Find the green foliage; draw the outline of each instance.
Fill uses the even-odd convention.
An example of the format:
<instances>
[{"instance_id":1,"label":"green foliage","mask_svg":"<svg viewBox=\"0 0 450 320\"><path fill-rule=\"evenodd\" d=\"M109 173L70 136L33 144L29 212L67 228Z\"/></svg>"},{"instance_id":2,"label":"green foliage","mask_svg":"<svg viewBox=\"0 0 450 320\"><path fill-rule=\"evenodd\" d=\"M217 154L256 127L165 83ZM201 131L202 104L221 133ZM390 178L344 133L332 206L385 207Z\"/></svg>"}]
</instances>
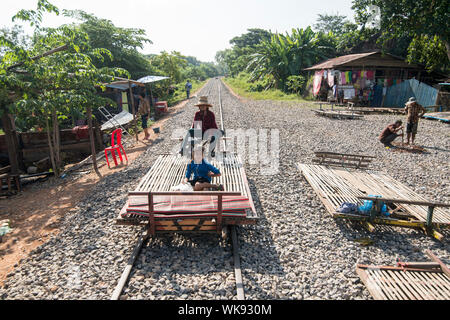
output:
<instances>
[{"instance_id":1,"label":"green foliage","mask_svg":"<svg viewBox=\"0 0 450 320\"><path fill-rule=\"evenodd\" d=\"M449 73L450 71L450 66L447 54L447 50L443 42L439 38L438 36L433 36L424 35L422 36L416 36L410 44L408 52L407 61L412 62L418 62L426 66L427 70L440 70Z\"/></svg>"},{"instance_id":2,"label":"green foliage","mask_svg":"<svg viewBox=\"0 0 450 320\"><path fill-rule=\"evenodd\" d=\"M450 33L449 0L420 0L416 1L398 0L387 1L381 0L354 0L352 8L356 11L356 21L364 26L370 20L371 14L370 8L376 5L380 10L380 21L381 35L379 41L384 45L390 41L395 41L400 38L408 36L411 42L408 48L408 57L416 59L416 61L427 61L426 65L430 68L439 68L441 70L448 70L450 58ZM445 46L447 58L443 60L442 51ZM421 53L417 48L424 48L431 45L430 51L428 48Z\"/></svg>"},{"instance_id":3,"label":"green foliage","mask_svg":"<svg viewBox=\"0 0 450 320\"><path fill-rule=\"evenodd\" d=\"M77 27L82 32L86 33L89 38L89 45L93 48L102 48L106 49L111 53L111 57L104 59L94 59L93 62L98 68L107 67L112 68L116 67L124 69L128 71L132 79L138 79L142 77L154 73L147 58L142 54L137 51L138 48L142 49L146 43L153 43L146 36L145 30L141 29L116 27L110 20L98 18L81 10L71 11L64 10L64 15L70 17L77 19L81 22Z\"/></svg>"},{"instance_id":4,"label":"green foliage","mask_svg":"<svg viewBox=\"0 0 450 320\"><path fill-rule=\"evenodd\" d=\"M304 87L306 83L306 77L301 75L292 75L287 78L287 84L286 82L287 89L289 92L297 94L301 94L299 93L302 92Z\"/></svg>"},{"instance_id":5,"label":"green foliage","mask_svg":"<svg viewBox=\"0 0 450 320\"><path fill-rule=\"evenodd\" d=\"M94 108L105 104L108 101L97 94L97 88L103 88L103 83L111 81L116 75L129 76L128 72L119 68L96 67L93 61L104 61L105 57L111 59L113 55L105 48L93 48L90 43L88 34L83 31L79 27L72 25L65 25L55 28L41 28L42 14L49 11L59 13L58 9L46 1L40 0L36 11L32 10L22 10L13 18L27 21L35 27L33 42L29 48L20 43L14 43L4 35L0 35L0 44L2 55L0 62L0 104L19 120L15 122L27 130L34 126L45 128L48 133L48 139L53 170L58 174L61 163L58 140L59 122L67 119L67 115L75 111L84 112L88 108ZM56 48L62 48L50 54L42 54Z\"/></svg>"},{"instance_id":6,"label":"green foliage","mask_svg":"<svg viewBox=\"0 0 450 320\"><path fill-rule=\"evenodd\" d=\"M258 49L264 41L269 41L273 33L262 29L252 28L246 33L236 37L230 40L230 44L232 44L232 48L217 52L216 57L216 61L222 74L231 74L232 76L236 76L245 69L252 59L251 55L257 52Z\"/></svg>"},{"instance_id":7,"label":"green foliage","mask_svg":"<svg viewBox=\"0 0 450 320\"><path fill-rule=\"evenodd\" d=\"M273 78L273 86L278 89L287 90L286 82L289 76L296 75L303 72L303 69L308 67L324 59L334 56L334 39L332 34L315 33L310 27L304 29L292 29L292 34L287 33L286 35L274 34L269 41L264 41L258 48L257 53L253 54L247 69L252 75L252 80L261 79L268 76Z\"/></svg>"},{"instance_id":8,"label":"green foliage","mask_svg":"<svg viewBox=\"0 0 450 320\"><path fill-rule=\"evenodd\" d=\"M237 77L231 78L225 78L224 81L232 88L234 92L243 97L252 99L257 100L273 100L296 101L303 101L303 98L296 94L288 94L278 89L270 88L272 89L261 89L265 87L264 80L250 82L250 75L242 71Z\"/></svg>"},{"instance_id":9,"label":"green foliage","mask_svg":"<svg viewBox=\"0 0 450 320\"><path fill-rule=\"evenodd\" d=\"M256 48L261 42L269 40L271 37L272 33L266 30L262 29L254 28L249 28L247 33L241 35L233 38L229 41L235 48L239 48L241 49L250 47L251 48Z\"/></svg>"},{"instance_id":10,"label":"green foliage","mask_svg":"<svg viewBox=\"0 0 450 320\"><path fill-rule=\"evenodd\" d=\"M327 33L331 32L336 35L344 33L344 25L348 23L349 23L346 16L341 15L337 14L332 15L326 14L319 14L318 17L316 24L314 24L314 27L318 32Z\"/></svg>"}]
</instances>

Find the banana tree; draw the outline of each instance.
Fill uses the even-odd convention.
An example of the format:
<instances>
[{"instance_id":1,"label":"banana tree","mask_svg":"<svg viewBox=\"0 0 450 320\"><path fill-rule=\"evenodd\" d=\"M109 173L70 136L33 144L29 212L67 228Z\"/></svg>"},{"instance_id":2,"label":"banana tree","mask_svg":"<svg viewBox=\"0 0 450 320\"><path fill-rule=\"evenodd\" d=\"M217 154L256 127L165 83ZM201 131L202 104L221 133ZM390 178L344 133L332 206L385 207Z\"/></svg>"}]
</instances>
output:
<instances>
[{"instance_id":1,"label":"banana tree","mask_svg":"<svg viewBox=\"0 0 450 320\"><path fill-rule=\"evenodd\" d=\"M270 40L264 41L258 48L258 52L252 55L252 59L247 67L247 71L251 72L252 80L256 80L269 76L274 79L273 84L276 88L286 89L286 82L289 76L295 75L299 75L303 69L308 67L319 61L334 55L334 42L332 34L326 35L322 33L316 33L309 27L305 29L292 29L292 33L284 35L280 34L274 34Z\"/></svg>"}]
</instances>

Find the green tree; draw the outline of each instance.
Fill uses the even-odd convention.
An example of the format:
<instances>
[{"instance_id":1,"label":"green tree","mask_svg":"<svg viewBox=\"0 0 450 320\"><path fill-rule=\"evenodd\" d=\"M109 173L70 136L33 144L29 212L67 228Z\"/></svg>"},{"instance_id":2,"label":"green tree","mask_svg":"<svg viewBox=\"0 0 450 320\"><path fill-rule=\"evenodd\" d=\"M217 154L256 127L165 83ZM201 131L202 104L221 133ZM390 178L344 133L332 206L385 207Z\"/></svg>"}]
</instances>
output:
<instances>
[{"instance_id":1,"label":"green tree","mask_svg":"<svg viewBox=\"0 0 450 320\"><path fill-rule=\"evenodd\" d=\"M178 83L183 80L182 73L183 68L187 66L187 61L185 57L178 52L174 51L170 53L164 51L160 54L154 56L150 58L150 64L152 67L152 69L158 72L162 75L170 77L173 83Z\"/></svg>"},{"instance_id":2,"label":"green tree","mask_svg":"<svg viewBox=\"0 0 450 320\"><path fill-rule=\"evenodd\" d=\"M75 18L81 22L77 26L80 30L88 35L89 39L89 43L92 48L104 48L111 52L111 58L103 59L94 59L94 64L98 67L122 68L128 71L133 79L138 79L144 76L151 74L152 70L148 59L142 54L137 51L138 48L143 49L146 43L153 43L147 38L145 30L141 29L116 27L110 20L98 18L81 10L71 11L63 10L64 15Z\"/></svg>"},{"instance_id":3,"label":"green tree","mask_svg":"<svg viewBox=\"0 0 450 320\"><path fill-rule=\"evenodd\" d=\"M89 115L93 107L101 106L107 101L97 95L97 87L103 88L102 83L109 81L117 74L128 75L124 69L98 68L94 65L93 60L102 60L105 56L111 58L111 53L107 49L91 48L88 35L76 27L64 25L57 28L40 28L43 12L52 12L58 14L59 10L45 0L38 0L38 10L22 10L13 18L30 22L35 28L34 41L31 48L25 48L8 40L4 37L0 37L0 45L5 53L0 62L0 103L3 107L2 111L34 122L39 126L47 129L48 142L50 151L50 157L55 175L59 174L61 163L59 148L59 121L67 117L68 112L76 107ZM93 140L91 129L91 145Z\"/></svg>"},{"instance_id":4,"label":"green tree","mask_svg":"<svg viewBox=\"0 0 450 320\"><path fill-rule=\"evenodd\" d=\"M348 23L347 16L341 15L337 14L318 14L317 20L315 25L314 23L314 28L318 31L326 34L330 32L336 35L341 35L344 31L344 25Z\"/></svg>"},{"instance_id":5,"label":"green tree","mask_svg":"<svg viewBox=\"0 0 450 320\"><path fill-rule=\"evenodd\" d=\"M429 39L433 41L440 41L446 49L447 59L446 65L447 67L450 59L450 26L449 11L450 5L449 0L419 0L415 1L399 0L386 1L382 0L354 0L352 8L356 11L356 21L363 26L370 22L373 17L374 8L379 8L379 14L381 33L380 42L385 43L390 40L397 39L401 37L407 36L414 40L413 45L417 45L419 40ZM427 59L427 55L418 58L417 51L413 53L413 47L408 48L411 57L415 57L421 60ZM433 65L439 65L439 60L430 64ZM434 58L434 56L428 56L428 58ZM437 59L441 59L440 54Z\"/></svg>"},{"instance_id":6,"label":"green tree","mask_svg":"<svg viewBox=\"0 0 450 320\"><path fill-rule=\"evenodd\" d=\"M292 29L292 34L287 33L286 35L278 34L273 35L269 41L265 41L258 47L258 52L252 55L252 59L246 69L251 72L252 80L261 79L268 76L273 79L273 84L277 89L287 90L286 83L289 76L298 75L304 71L302 70L320 61L335 55L334 45L335 46L333 35L331 34L326 35L320 32L316 33L309 27L305 29Z\"/></svg>"}]
</instances>

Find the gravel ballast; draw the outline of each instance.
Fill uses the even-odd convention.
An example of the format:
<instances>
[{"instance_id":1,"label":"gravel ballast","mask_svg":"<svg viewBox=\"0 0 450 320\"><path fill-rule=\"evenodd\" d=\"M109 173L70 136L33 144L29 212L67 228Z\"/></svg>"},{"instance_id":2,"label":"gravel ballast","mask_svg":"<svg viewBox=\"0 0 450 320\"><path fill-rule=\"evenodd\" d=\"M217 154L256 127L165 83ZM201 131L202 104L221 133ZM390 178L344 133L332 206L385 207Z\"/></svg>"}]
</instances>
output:
<instances>
[{"instance_id":1,"label":"gravel ballast","mask_svg":"<svg viewBox=\"0 0 450 320\"><path fill-rule=\"evenodd\" d=\"M258 225L238 227L241 262L246 298L251 299L372 299L354 270L356 263L394 265L397 259L404 261L428 261L424 250L429 249L446 263L450 263L449 232L445 232L443 241L439 242L414 229L379 227L371 235L363 229L354 228L332 218L294 164L298 162L310 163L314 151L369 154L377 157L372 165L373 169L386 173L431 200L450 202L450 193L448 156L450 151L450 129L447 124L421 119L416 142L428 150L426 154L399 153L384 149L377 137L385 125L405 116L381 115L366 115L360 120L339 120L316 116L308 105L268 101L240 101L220 83L226 129L278 129L280 141L279 172L273 175L264 174L258 165L245 163L246 171L256 208L260 218ZM190 127L195 111L195 98L166 122L158 139L137 159L124 170L105 178L79 203L77 210L66 215L61 227L61 232L24 259L8 277L0 291L0 299L109 299L132 251L140 230L136 227L116 226L114 220L127 199L127 192L135 187L157 158L158 154L177 151L177 144L172 138L172 132ZM142 249L121 299L236 299L231 243L215 235L175 235L162 235L152 240ZM218 92L219 80L211 80L197 96L208 95L219 124ZM373 245L363 246L354 240L368 236L374 241Z\"/></svg>"}]
</instances>

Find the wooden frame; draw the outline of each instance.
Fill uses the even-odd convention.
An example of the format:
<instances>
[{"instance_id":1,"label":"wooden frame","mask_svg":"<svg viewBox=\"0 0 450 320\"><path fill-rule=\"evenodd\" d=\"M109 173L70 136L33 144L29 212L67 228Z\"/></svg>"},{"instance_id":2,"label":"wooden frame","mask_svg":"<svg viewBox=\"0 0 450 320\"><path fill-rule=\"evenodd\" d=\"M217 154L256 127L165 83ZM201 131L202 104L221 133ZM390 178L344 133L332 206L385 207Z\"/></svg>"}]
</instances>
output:
<instances>
[{"instance_id":1,"label":"wooden frame","mask_svg":"<svg viewBox=\"0 0 450 320\"><path fill-rule=\"evenodd\" d=\"M233 192L211 191L201 191L197 192L130 192L129 196L137 195L136 196L144 195L148 197L148 201L149 219L148 221L149 225L149 234L153 237L156 233L154 211L154 196L214 196L218 196L217 222L217 232L220 233L223 227L222 218L223 209L222 211L223 204L222 201L224 196L241 196L241 192Z\"/></svg>"},{"instance_id":2,"label":"wooden frame","mask_svg":"<svg viewBox=\"0 0 450 320\"><path fill-rule=\"evenodd\" d=\"M205 232L220 233L226 225L235 225L256 224L258 218L242 163L239 157L229 153L221 162L214 160L211 163L220 169L222 175L213 179L213 183L219 183L225 185L225 191L206 191L190 192L170 191L171 187L180 183L184 177L189 160L178 155L164 154L159 156L148 172L141 180L134 191L129 192L129 201L125 204L116 220L117 225L146 225L149 229L149 234L153 235L165 232L193 232L200 233ZM194 196L198 197L207 196L217 197L217 211L213 211L194 213L154 213L154 196ZM245 214L239 215L223 214L223 197L229 197L234 196L248 198L250 209L245 209ZM140 200L133 199L134 203L144 201L146 206L148 204L148 216L139 216L132 213L127 215L132 198L141 196Z\"/></svg>"},{"instance_id":3,"label":"wooden frame","mask_svg":"<svg viewBox=\"0 0 450 320\"><path fill-rule=\"evenodd\" d=\"M448 267L434 255L431 251L427 250L427 255L431 258L432 262L414 262L408 263L400 262L395 266L375 266L358 264L356 267L356 272L374 299L379 300L450 300L450 273Z\"/></svg>"},{"instance_id":4,"label":"wooden frame","mask_svg":"<svg viewBox=\"0 0 450 320\"><path fill-rule=\"evenodd\" d=\"M317 194L329 213L335 218L349 220L362 223L370 232L375 229L374 224L413 228L419 228L438 240L442 240L443 235L438 231L450 228L450 212L442 208L449 208L448 204L429 201L395 180L388 176L372 172L368 172L345 168L335 168L319 165L298 164L298 168ZM375 209L369 214L365 215L357 213L341 213L336 211L343 202L362 204L364 200L375 200ZM380 200L390 204L390 216L380 215L379 204ZM380 197L367 197L368 193L382 196Z\"/></svg>"}]
</instances>

